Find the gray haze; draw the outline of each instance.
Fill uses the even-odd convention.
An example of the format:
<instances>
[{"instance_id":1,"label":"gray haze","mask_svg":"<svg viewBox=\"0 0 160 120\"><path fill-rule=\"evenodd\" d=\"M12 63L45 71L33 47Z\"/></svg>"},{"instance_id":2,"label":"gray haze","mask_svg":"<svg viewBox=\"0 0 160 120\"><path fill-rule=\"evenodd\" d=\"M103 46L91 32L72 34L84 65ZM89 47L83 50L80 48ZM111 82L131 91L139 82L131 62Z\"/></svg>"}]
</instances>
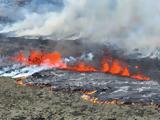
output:
<instances>
[{"instance_id":1,"label":"gray haze","mask_svg":"<svg viewBox=\"0 0 160 120\"><path fill-rule=\"evenodd\" d=\"M13 17L15 21L11 24L4 24L0 32L13 32L15 36L38 36L49 37L55 39L63 39L72 36L80 38L84 38L88 41L102 43L104 44L108 42L119 45L120 47L125 48L131 50L135 48L149 48L154 49L160 46L160 10L160 0L98 0L64 0L57 3L58 0L46 0L46 3L42 0L33 0L30 4L17 8L15 5L12 9L5 9L1 6L0 11L5 11L2 16L7 15ZM15 15L12 14L13 10L18 9Z\"/></svg>"}]
</instances>

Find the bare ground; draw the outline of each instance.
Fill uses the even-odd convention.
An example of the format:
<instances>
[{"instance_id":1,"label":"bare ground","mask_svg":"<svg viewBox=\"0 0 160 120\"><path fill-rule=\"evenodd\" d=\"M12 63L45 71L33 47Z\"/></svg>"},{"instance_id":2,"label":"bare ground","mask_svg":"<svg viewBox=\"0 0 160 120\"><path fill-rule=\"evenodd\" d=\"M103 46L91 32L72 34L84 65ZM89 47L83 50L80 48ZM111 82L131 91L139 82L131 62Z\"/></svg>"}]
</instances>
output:
<instances>
[{"instance_id":1,"label":"bare ground","mask_svg":"<svg viewBox=\"0 0 160 120\"><path fill-rule=\"evenodd\" d=\"M97 105L90 103L86 101L82 100L81 95L80 93L53 92L48 89L50 88L34 88L18 86L16 85L14 80L13 79L5 78L0 78L0 119L3 120L159 120L160 118L160 108L159 108L152 106L147 106L119 105L104 105L106 104Z\"/></svg>"}]
</instances>

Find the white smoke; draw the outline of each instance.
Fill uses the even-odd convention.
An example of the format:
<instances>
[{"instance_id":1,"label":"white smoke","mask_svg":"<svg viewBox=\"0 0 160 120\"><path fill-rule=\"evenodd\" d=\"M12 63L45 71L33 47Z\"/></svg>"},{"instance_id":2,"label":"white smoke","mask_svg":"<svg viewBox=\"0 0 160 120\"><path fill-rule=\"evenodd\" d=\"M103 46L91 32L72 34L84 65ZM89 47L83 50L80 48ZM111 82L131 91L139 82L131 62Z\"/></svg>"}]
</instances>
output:
<instances>
[{"instance_id":1,"label":"white smoke","mask_svg":"<svg viewBox=\"0 0 160 120\"><path fill-rule=\"evenodd\" d=\"M102 42L103 44L106 42L111 42L117 44L122 47L131 49L138 48L151 48L160 47L160 23L159 25L160 17L160 1L158 0L98 0L64 0L64 7L61 11L49 10L46 12L29 11L27 7L24 13L25 16L23 20L19 20L11 25L4 26L4 29L0 32L14 32L16 36L48 36L59 39L61 38L65 38L69 36L76 36L82 37L94 42Z\"/></svg>"}]
</instances>

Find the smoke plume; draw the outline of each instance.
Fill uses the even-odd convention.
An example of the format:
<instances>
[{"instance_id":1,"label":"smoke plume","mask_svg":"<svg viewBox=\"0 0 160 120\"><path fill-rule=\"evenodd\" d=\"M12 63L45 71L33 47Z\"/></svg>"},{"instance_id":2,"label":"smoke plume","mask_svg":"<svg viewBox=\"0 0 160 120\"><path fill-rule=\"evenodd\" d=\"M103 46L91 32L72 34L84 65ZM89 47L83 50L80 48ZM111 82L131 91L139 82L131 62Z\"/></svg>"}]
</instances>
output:
<instances>
[{"instance_id":1,"label":"smoke plume","mask_svg":"<svg viewBox=\"0 0 160 120\"><path fill-rule=\"evenodd\" d=\"M160 47L160 23L159 25L160 17L160 0L98 0L65 0L58 2L60 0L46 0L46 2L43 0L33 0L23 7L15 8L19 11L16 16L11 15L16 18L15 22L8 25L3 25L1 32L13 32L17 36L38 36L49 37L55 39L64 39L72 36L85 39L88 41L96 42L104 44L110 42L119 45L120 47L133 49L138 48L153 48ZM10 15L9 9L7 14Z\"/></svg>"}]
</instances>

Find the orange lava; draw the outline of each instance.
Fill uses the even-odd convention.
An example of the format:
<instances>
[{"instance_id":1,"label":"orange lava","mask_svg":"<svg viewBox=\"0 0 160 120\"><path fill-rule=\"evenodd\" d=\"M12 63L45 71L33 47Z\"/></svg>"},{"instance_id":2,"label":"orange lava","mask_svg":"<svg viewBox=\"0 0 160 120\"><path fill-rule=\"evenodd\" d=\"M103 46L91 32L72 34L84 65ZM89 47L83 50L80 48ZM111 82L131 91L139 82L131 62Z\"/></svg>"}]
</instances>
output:
<instances>
[{"instance_id":1,"label":"orange lava","mask_svg":"<svg viewBox=\"0 0 160 120\"><path fill-rule=\"evenodd\" d=\"M24 82L24 79L26 78L20 78L16 80L16 84L20 86L26 86Z\"/></svg>"},{"instance_id":2,"label":"orange lava","mask_svg":"<svg viewBox=\"0 0 160 120\"><path fill-rule=\"evenodd\" d=\"M86 64L82 62L81 62L78 64L73 66L69 66L66 68L72 71L85 72L96 72L97 71L96 68L95 68L92 66Z\"/></svg>"},{"instance_id":3,"label":"orange lava","mask_svg":"<svg viewBox=\"0 0 160 120\"><path fill-rule=\"evenodd\" d=\"M140 74L135 74L137 75L133 75L130 77L136 79L141 80L150 80L150 77Z\"/></svg>"},{"instance_id":4,"label":"orange lava","mask_svg":"<svg viewBox=\"0 0 160 120\"><path fill-rule=\"evenodd\" d=\"M68 70L80 72L99 72L108 73L121 76L128 77L139 80L150 80L150 78L149 77L142 74L141 73L139 70L139 66L136 66L136 69L139 71L136 73L132 73L129 69L129 65L128 65L122 61L118 59L114 59L111 57L102 59L101 64L102 62L102 65L100 69L93 66L85 63L86 62L78 62L73 65L69 65L65 63L62 57L61 53L57 52L46 53L38 51L31 51L28 56L29 57L25 57L25 55L21 52L13 59L17 61L17 62L21 62L27 65L48 65L46 66L55 68ZM135 68L134 66L133 68Z\"/></svg>"},{"instance_id":5,"label":"orange lava","mask_svg":"<svg viewBox=\"0 0 160 120\"><path fill-rule=\"evenodd\" d=\"M12 58L18 62L23 62L23 64L26 60L26 59L23 52L19 52L19 54L15 57Z\"/></svg>"},{"instance_id":6,"label":"orange lava","mask_svg":"<svg viewBox=\"0 0 160 120\"><path fill-rule=\"evenodd\" d=\"M110 73L115 74L120 74L120 73L122 70L123 69L119 61L120 60L113 60L112 65L110 71Z\"/></svg>"},{"instance_id":7,"label":"orange lava","mask_svg":"<svg viewBox=\"0 0 160 120\"><path fill-rule=\"evenodd\" d=\"M85 91L81 90L80 92L86 95L91 95L97 92L97 90L87 91Z\"/></svg>"},{"instance_id":8,"label":"orange lava","mask_svg":"<svg viewBox=\"0 0 160 120\"><path fill-rule=\"evenodd\" d=\"M90 102L94 104L108 104L106 105L111 104L111 105L115 104L120 105L124 103L119 100L118 100L114 99L116 100L104 101L98 100L98 98L92 97L88 95L85 94L81 96L82 99L86 101Z\"/></svg>"},{"instance_id":9,"label":"orange lava","mask_svg":"<svg viewBox=\"0 0 160 120\"><path fill-rule=\"evenodd\" d=\"M106 61L108 60L104 61L103 59L102 64L102 72L114 74L116 74L121 76L130 77L130 73L128 67L128 65L127 65L123 66L125 65L122 66L123 63L119 60L112 60L112 64L110 67L110 64Z\"/></svg>"},{"instance_id":10,"label":"orange lava","mask_svg":"<svg viewBox=\"0 0 160 120\"><path fill-rule=\"evenodd\" d=\"M125 67L123 70L122 74L120 75L128 77L130 76L130 73L128 67Z\"/></svg>"},{"instance_id":11,"label":"orange lava","mask_svg":"<svg viewBox=\"0 0 160 120\"><path fill-rule=\"evenodd\" d=\"M102 70L101 68L102 72L109 72L110 68L109 64L106 59L103 59L101 63L102 63Z\"/></svg>"},{"instance_id":12,"label":"orange lava","mask_svg":"<svg viewBox=\"0 0 160 120\"><path fill-rule=\"evenodd\" d=\"M64 63L63 63L61 54L59 52L45 53L37 51L32 51L30 52L28 57L24 57L26 56L21 52L15 57L14 58L16 61L24 63L28 65L46 65L50 67L62 68L66 68L66 64Z\"/></svg>"}]
</instances>

